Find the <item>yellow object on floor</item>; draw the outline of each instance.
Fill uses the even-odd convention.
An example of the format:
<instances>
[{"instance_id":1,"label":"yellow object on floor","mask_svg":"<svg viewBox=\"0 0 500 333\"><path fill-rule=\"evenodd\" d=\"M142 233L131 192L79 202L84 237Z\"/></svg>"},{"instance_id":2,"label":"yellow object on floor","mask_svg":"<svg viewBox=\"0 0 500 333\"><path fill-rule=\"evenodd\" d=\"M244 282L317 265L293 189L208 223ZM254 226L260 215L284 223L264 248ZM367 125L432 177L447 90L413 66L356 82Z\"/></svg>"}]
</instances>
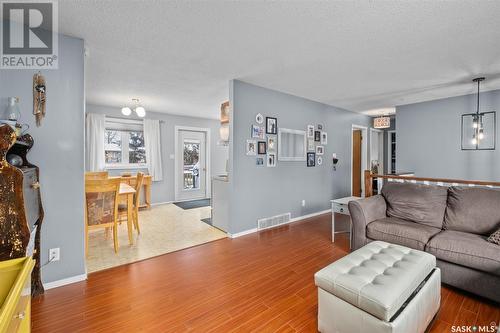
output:
<instances>
[{"instance_id":1,"label":"yellow object on floor","mask_svg":"<svg viewBox=\"0 0 500 333\"><path fill-rule=\"evenodd\" d=\"M30 314L31 306L31 273L35 263L31 257L27 257L0 262L0 333L31 332L31 318Z\"/></svg>"}]
</instances>

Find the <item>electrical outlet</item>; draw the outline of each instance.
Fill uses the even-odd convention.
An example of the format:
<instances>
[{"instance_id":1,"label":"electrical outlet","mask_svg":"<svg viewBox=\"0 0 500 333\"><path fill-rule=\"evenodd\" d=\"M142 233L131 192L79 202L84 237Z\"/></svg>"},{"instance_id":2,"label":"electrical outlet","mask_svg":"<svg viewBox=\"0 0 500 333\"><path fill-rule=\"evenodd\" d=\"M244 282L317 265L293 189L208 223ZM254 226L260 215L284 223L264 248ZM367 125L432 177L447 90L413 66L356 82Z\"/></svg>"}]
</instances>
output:
<instances>
[{"instance_id":1,"label":"electrical outlet","mask_svg":"<svg viewBox=\"0 0 500 333\"><path fill-rule=\"evenodd\" d=\"M60 260L60 248L51 248L53 249L49 249L49 262L58 261Z\"/></svg>"},{"instance_id":2,"label":"electrical outlet","mask_svg":"<svg viewBox=\"0 0 500 333\"><path fill-rule=\"evenodd\" d=\"M301 204L303 208L304 207L306 206L306 201L304 200L303 199Z\"/></svg>"}]
</instances>

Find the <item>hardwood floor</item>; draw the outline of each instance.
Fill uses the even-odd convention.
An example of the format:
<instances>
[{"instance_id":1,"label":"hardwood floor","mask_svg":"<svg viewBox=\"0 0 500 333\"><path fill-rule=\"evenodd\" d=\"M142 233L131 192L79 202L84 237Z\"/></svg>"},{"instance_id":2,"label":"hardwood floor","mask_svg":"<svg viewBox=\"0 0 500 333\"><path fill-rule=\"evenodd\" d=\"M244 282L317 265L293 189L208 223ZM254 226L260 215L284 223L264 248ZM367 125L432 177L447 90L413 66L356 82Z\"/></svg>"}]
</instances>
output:
<instances>
[{"instance_id":1,"label":"hardwood floor","mask_svg":"<svg viewBox=\"0 0 500 333\"><path fill-rule=\"evenodd\" d=\"M225 239L135 263L90 274L87 281L47 291L45 295L33 300L32 318L33 332L181 332L185 331L206 332L317 332L317 296L313 278L314 272L347 254L348 238L341 235L335 245L330 242L330 214L306 221L234 239ZM489 325L493 321L500 322L500 306L447 287L443 287L441 310L430 328L430 332L451 332L451 325Z\"/></svg>"}]
</instances>

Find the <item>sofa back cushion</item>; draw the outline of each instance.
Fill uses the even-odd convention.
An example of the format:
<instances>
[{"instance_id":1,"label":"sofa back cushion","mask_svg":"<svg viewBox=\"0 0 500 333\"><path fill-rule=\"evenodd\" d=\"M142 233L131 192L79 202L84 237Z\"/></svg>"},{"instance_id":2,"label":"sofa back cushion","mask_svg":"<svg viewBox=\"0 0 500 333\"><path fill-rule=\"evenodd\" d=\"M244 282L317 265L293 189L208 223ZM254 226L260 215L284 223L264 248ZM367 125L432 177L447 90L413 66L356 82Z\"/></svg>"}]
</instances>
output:
<instances>
[{"instance_id":1,"label":"sofa back cushion","mask_svg":"<svg viewBox=\"0 0 500 333\"><path fill-rule=\"evenodd\" d=\"M387 216L413 221L421 224L439 228L442 228L445 214L447 199L447 188L441 186L407 183L387 182L382 189L382 194L386 200L387 204Z\"/></svg>"},{"instance_id":2,"label":"sofa back cushion","mask_svg":"<svg viewBox=\"0 0 500 333\"><path fill-rule=\"evenodd\" d=\"M500 227L500 190L478 187L462 187L454 186L449 188L448 193L448 199L444 225L444 229L466 232L483 235L489 235Z\"/></svg>"}]
</instances>

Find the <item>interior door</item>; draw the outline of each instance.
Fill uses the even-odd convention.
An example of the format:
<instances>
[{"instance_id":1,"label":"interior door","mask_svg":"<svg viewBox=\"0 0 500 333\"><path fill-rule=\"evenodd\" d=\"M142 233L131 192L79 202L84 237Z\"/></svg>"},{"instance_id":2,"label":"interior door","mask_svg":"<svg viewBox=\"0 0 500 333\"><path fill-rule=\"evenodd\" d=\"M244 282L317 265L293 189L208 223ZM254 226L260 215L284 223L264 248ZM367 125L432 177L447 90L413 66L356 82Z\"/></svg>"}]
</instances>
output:
<instances>
[{"instance_id":1,"label":"interior door","mask_svg":"<svg viewBox=\"0 0 500 333\"><path fill-rule=\"evenodd\" d=\"M207 177L206 166L206 133L201 131L179 130L178 135L178 146L176 159L177 167L177 200L182 201L188 200L201 199L206 197L206 181Z\"/></svg>"},{"instance_id":2,"label":"interior door","mask_svg":"<svg viewBox=\"0 0 500 333\"><path fill-rule=\"evenodd\" d=\"M352 195L354 196L361 197L362 191L361 173L362 147L362 130L353 130L353 136L352 140L353 144L353 149L352 154L353 158L352 165Z\"/></svg>"}]
</instances>

